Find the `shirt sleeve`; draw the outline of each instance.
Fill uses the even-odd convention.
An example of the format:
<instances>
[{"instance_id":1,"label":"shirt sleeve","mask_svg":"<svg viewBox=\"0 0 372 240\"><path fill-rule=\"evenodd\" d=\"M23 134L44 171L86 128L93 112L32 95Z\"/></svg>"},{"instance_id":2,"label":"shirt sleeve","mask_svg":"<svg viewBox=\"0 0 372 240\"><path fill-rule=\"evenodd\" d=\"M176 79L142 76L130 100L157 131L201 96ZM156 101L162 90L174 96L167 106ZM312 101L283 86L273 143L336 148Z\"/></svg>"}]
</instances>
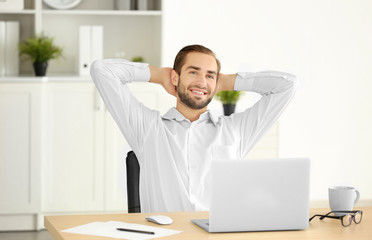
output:
<instances>
[{"instance_id":1,"label":"shirt sleeve","mask_svg":"<svg viewBox=\"0 0 372 240\"><path fill-rule=\"evenodd\" d=\"M296 83L296 79L293 75L286 73L274 71L264 71L266 72L250 73L238 73L234 85L234 90L239 91L248 91L255 92L261 95L261 99L250 108L246 109L245 112L233 114L225 120L231 121L231 125L234 126L235 132L239 137L240 141L239 153L241 158L245 157L257 142L269 129L277 120L293 96L295 91Z\"/></svg>"},{"instance_id":2,"label":"shirt sleeve","mask_svg":"<svg viewBox=\"0 0 372 240\"><path fill-rule=\"evenodd\" d=\"M131 148L137 153L141 151L142 143L146 131L159 113L158 111L152 110L146 107L135 98L128 88L127 83L136 81L139 82L148 82L150 79L150 72L148 64L130 62L123 59L106 59L104 60L97 60L92 64L90 72L93 80L101 96L107 107Z\"/></svg>"}]
</instances>

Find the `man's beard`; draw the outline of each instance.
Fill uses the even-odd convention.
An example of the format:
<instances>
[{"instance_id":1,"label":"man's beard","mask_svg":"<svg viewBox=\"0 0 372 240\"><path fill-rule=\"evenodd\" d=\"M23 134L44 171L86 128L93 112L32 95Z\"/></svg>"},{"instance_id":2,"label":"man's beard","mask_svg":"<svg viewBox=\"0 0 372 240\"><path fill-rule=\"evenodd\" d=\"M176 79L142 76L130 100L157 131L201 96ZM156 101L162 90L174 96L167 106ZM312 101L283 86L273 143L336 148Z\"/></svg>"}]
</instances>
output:
<instances>
[{"instance_id":1,"label":"man's beard","mask_svg":"<svg viewBox=\"0 0 372 240\"><path fill-rule=\"evenodd\" d=\"M202 109L208 105L211 101L213 97L213 95L205 100L205 101L199 103L194 101L193 100L189 95L189 93L186 88L182 85L181 86L181 81L178 82L177 91L178 95L181 101L187 106L192 109ZM208 93L211 93L209 92L211 91L207 90Z\"/></svg>"}]
</instances>

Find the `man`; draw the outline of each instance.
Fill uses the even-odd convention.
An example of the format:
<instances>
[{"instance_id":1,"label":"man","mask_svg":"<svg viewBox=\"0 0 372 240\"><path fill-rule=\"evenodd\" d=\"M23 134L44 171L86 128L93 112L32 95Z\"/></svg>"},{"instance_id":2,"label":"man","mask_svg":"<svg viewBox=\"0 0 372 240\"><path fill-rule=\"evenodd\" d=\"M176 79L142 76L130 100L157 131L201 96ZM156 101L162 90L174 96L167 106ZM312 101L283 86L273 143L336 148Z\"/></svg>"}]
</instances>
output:
<instances>
[{"instance_id":1,"label":"man","mask_svg":"<svg viewBox=\"0 0 372 240\"><path fill-rule=\"evenodd\" d=\"M140 164L140 186L141 212L192 211L208 210L210 197L210 163L216 158L239 159L244 157L258 140L272 125L276 121L294 93L295 79L292 75L279 72L272 72L225 74L220 73L220 64L215 55L210 49L200 45L192 45L182 48L176 57L173 68L160 68L141 63L134 63L119 59L111 59L95 61L91 69L91 75L104 101L130 146L136 154ZM243 112L216 118L207 110L207 106L216 93L225 90L253 91L262 95L261 99L252 107ZM177 97L176 107L171 109L162 117L158 111L152 110L139 103L129 90L127 84L133 81L148 81L162 85L168 93Z\"/></svg>"}]
</instances>

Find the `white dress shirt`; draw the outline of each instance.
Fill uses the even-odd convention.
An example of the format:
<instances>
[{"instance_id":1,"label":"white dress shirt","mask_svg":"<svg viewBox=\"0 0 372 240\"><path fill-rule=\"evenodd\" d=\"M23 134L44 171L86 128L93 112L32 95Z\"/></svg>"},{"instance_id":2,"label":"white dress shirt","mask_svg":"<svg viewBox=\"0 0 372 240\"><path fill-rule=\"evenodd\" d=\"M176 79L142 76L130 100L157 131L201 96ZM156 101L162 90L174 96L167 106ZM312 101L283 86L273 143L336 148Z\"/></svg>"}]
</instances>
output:
<instances>
[{"instance_id":1,"label":"white dress shirt","mask_svg":"<svg viewBox=\"0 0 372 240\"><path fill-rule=\"evenodd\" d=\"M219 158L239 159L244 157L254 145L269 129L277 119L294 94L295 84L295 76L286 73L270 71L255 73L238 73L235 82L234 89L241 91L251 91L261 94L261 99L253 106L242 112L216 118L208 111L202 114L198 120L191 122L182 115L176 108L172 108L162 117L158 111L147 108L134 97L126 84L135 81L150 81L150 73L148 64L140 63L134 63L121 59L96 60L91 67L91 75L98 90L109 110L126 139L138 158L140 166L140 199L142 212L200 211L209 210L209 204L211 191L210 180L210 165L213 160Z\"/></svg>"}]
</instances>

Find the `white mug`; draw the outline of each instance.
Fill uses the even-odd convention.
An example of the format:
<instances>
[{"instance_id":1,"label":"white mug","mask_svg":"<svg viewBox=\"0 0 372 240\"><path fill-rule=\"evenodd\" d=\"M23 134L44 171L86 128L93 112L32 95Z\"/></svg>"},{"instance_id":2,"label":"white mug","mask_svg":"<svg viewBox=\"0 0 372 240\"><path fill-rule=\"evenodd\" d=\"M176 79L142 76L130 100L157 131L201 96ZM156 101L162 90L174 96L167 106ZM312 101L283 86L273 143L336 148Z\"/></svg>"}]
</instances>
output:
<instances>
[{"instance_id":1,"label":"white mug","mask_svg":"<svg viewBox=\"0 0 372 240\"><path fill-rule=\"evenodd\" d=\"M329 204L332 211L352 211L355 205L359 199L360 195L359 191L353 187L347 186L332 186L328 188L329 196ZM335 214L338 215L343 215L341 214Z\"/></svg>"}]
</instances>

